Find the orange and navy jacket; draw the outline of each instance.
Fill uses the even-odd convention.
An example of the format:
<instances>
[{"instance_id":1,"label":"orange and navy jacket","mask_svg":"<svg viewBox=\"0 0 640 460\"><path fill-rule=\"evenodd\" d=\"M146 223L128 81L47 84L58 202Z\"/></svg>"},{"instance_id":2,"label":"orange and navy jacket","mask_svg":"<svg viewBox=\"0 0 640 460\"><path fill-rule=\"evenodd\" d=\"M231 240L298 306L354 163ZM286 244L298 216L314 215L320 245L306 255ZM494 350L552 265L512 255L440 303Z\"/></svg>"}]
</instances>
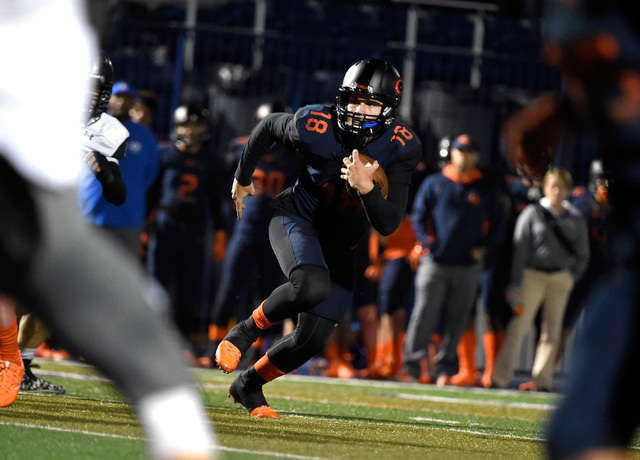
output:
<instances>
[{"instance_id":1,"label":"orange and navy jacket","mask_svg":"<svg viewBox=\"0 0 640 460\"><path fill-rule=\"evenodd\" d=\"M413 204L412 221L417 240L427 249L429 256L440 263L452 265L469 265L475 262L472 256L472 248L485 248L488 255L492 254L500 245L504 236L505 224L504 212L498 186L483 174L481 170L476 168L467 178L461 179L452 165L446 165L441 172L427 176L419 187Z\"/></svg>"}]
</instances>

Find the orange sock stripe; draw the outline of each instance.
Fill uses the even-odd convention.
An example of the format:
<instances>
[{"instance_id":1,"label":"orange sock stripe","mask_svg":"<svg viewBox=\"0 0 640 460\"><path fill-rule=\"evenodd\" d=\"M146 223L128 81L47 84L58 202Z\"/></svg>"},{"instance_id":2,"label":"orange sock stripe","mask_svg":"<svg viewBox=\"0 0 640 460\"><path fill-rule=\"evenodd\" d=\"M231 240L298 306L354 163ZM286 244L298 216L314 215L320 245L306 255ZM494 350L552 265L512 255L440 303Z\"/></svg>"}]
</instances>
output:
<instances>
[{"instance_id":1,"label":"orange sock stripe","mask_svg":"<svg viewBox=\"0 0 640 460\"><path fill-rule=\"evenodd\" d=\"M260 337L250 346L253 348L259 350L264 346L265 341L264 337Z\"/></svg>"},{"instance_id":2,"label":"orange sock stripe","mask_svg":"<svg viewBox=\"0 0 640 460\"><path fill-rule=\"evenodd\" d=\"M475 358L476 335L474 331L466 330L458 343L457 351L461 369L465 369L469 371L476 371Z\"/></svg>"},{"instance_id":3,"label":"orange sock stripe","mask_svg":"<svg viewBox=\"0 0 640 460\"><path fill-rule=\"evenodd\" d=\"M252 314L255 323L261 330L265 330L277 323L270 322L266 317L263 310L264 300L257 309L255 309Z\"/></svg>"},{"instance_id":4,"label":"orange sock stripe","mask_svg":"<svg viewBox=\"0 0 640 460\"><path fill-rule=\"evenodd\" d=\"M497 338L495 332L486 332L483 336L483 342L485 358L485 368L493 369L493 365L494 365L497 354Z\"/></svg>"},{"instance_id":5,"label":"orange sock stripe","mask_svg":"<svg viewBox=\"0 0 640 460\"><path fill-rule=\"evenodd\" d=\"M267 354L266 354L255 363L254 367L259 376L268 382L273 380L286 374L286 373L279 370L275 366L269 359Z\"/></svg>"},{"instance_id":6,"label":"orange sock stripe","mask_svg":"<svg viewBox=\"0 0 640 460\"><path fill-rule=\"evenodd\" d=\"M0 329L0 358L4 361L18 362L21 358L17 340L18 336L18 326L16 321L9 327Z\"/></svg>"}]
</instances>

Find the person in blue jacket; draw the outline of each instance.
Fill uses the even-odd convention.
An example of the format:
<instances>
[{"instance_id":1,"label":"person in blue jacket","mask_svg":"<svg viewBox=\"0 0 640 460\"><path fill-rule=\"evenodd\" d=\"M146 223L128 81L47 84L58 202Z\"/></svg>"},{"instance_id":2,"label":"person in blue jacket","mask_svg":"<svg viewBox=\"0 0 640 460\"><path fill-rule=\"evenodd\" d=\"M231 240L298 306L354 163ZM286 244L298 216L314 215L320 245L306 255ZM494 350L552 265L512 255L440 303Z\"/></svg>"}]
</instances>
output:
<instances>
[{"instance_id":1,"label":"person in blue jacket","mask_svg":"<svg viewBox=\"0 0 640 460\"><path fill-rule=\"evenodd\" d=\"M423 249L415 279L415 302L408 324L405 345L405 371L416 380L421 377L421 361L428 356L429 339L436 328L438 319L442 316L442 345L436 356L436 375L430 377L440 386L450 384L450 378L458 372L457 345L467 325L477 294L485 258L501 244L505 225L503 207L498 186L494 181L485 176L477 166L480 157L478 145L466 134L457 136L452 144L450 162L440 172L426 177L420 186L413 202L412 220L417 239L422 245Z\"/></svg>"}]
</instances>

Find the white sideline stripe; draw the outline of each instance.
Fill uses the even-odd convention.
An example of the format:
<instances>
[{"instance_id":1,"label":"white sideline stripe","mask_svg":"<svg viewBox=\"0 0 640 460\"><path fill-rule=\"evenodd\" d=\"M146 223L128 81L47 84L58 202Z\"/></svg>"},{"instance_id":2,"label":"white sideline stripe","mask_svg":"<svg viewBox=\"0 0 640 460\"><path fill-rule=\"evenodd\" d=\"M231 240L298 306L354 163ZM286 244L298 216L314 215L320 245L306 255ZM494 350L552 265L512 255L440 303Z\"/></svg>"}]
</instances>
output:
<instances>
[{"instance_id":1,"label":"white sideline stripe","mask_svg":"<svg viewBox=\"0 0 640 460\"><path fill-rule=\"evenodd\" d=\"M79 434L109 438L122 439L138 441L146 441L145 438L138 437L87 431L85 430L76 430L47 426L42 426L30 424L16 423L12 423L0 421L0 425L11 426L15 426L25 428L38 429L76 434ZM259 455L271 455L278 458L287 458L303 460L329 460L328 458L322 457L314 457L264 451L257 451L221 446L217 446L218 450Z\"/></svg>"},{"instance_id":2,"label":"white sideline stripe","mask_svg":"<svg viewBox=\"0 0 640 460\"><path fill-rule=\"evenodd\" d=\"M78 430L68 429L57 427L36 425L32 424L17 423L7 422L0 421L0 425L21 427L25 428L38 429L61 432L81 434L110 438L144 441L144 438L138 437L113 434L106 433L94 432L83 430Z\"/></svg>"},{"instance_id":3,"label":"white sideline stripe","mask_svg":"<svg viewBox=\"0 0 640 460\"><path fill-rule=\"evenodd\" d=\"M554 405L544 404L524 403L504 401L489 401L454 398L438 396L420 395L401 393L395 393L389 396L405 399L435 402L440 402L456 404L464 404L484 406L497 406L513 408L530 409L546 411L551 410L555 407Z\"/></svg>"}]
</instances>

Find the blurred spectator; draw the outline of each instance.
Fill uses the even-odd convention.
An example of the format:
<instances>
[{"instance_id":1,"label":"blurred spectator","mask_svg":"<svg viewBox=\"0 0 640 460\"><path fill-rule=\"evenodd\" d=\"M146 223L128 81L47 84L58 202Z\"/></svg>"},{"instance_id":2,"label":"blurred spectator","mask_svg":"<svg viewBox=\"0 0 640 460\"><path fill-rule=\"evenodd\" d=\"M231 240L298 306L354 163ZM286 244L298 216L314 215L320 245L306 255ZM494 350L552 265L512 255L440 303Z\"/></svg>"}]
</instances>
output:
<instances>
[{"instance_id":1,"label":"blurred spectator","mask_svg":"<svg viewBox=\"0 0 640 460\"><path fill-rule=\"evenodd\" d=\"M639 374L640 350L640 310L638 289L640 285L640 229L639 225L640 167L640 100L637 95L640 84L640 21L635 3L621 0L556 2L546 18L544 49L549 62L563 73L566 91L562 96L552 95L555 110L541 114L539 101L549 101L550 95L543 96L514 117L506 127L511 134L507 141L520 147L515 149L521 159L539 157L539 152L523 146L517 139L547 139L554 136L555 126L564 120L576 131L586 129L594 139L601 159L611 181L608 197L611 209L607 234L607 254L615 264L591 289L584 311L584 325L575 348L563 392L546 428L547 452L551 459L621 459L636 456L633 447L640 421Z\"/></svg>"},{"instance_id":2,"label":"blurred spectator","mask_svg":"<svg viewBox=\"0 0 640 460\"><path fill-rule=\"evenodd\" d=\"M407 329L405 349L405 369L412 378L419 379L422 373L421 361L428 356L429 341L441 316L443 321L442 336L442 347L436 356L436 383L441 386L450 383L450 377L458 372L457 345L468 323L487 253L496 250L503 236L504 218L498 187L477 168L479 157L478 146L467 134L457 136L452 145L450 163L440 172L426 177L420 186L414 201L412 215L413 225L418 241L424 252L420 260L415 281L415 301Z\"/></svg>"},{"instance_id":3,"label":"blurred spectator","mask_svg":"<svg viewBox=\"0 0 640 460\"><path fill-rule=\"evenodd\" d=\"M406 311L410 311L413 300L414 282L414 275L409 258L414 248L416 239L411 220L411 216L408 212L396 231L387 237L383 237L378 232L373 232L370 239L370 255L371 265L367 268L366 275L372 280L377 282L378 291L377 302L380 317L374 359L369 368L369 378L393 379L402 368L404 361L404 345L407 317Z\"/></svg>"},{"instance_id":4,"label":"blurred spectator","mask_svg":"<svg viewBox=\"0 0 640 460\"><path fill-rule=\"evenodd\" d=\"M148 253L146 261L149 271L171 294L172 316L185 341L191 346L190 352L200 353L195 349L202 343L208 324L204 285L206 277L210 270L211 259L206 250L212 225L215 229L214 257L220 261L224 256L226 237L222 227L219 169L216 154L208 145L210 127L208 110L194 105L181 105L173 112L171 137L174 143L164 149L158 174L148 194L148 206L150 214Z\"/></svg>"},{"instance_id":5,"label":"blurred spectator","mask_svg":"<svg viewBox=\"0 0 640 460\"><path fill-rule=\"evenodd\" d=\"M589 170L589 182L587 187L575 187L571 194L571 201L582 213L587 223L589 238L589 263L583 276L578 280L573 289L564 315L559 347L556 359L556 363L560 360L563 354L566 341L579 318L590 288L614 265L606 247L607 239L607 227L610 221L611 209L608 196L610 178L604 168L601 160L594 160L591 164Z\"/></svg>"},{"instance_id":6,"label":"blurred spectator","mask_svg":"<svg viewBox=\"0 0 640 460\"><path fill-rule=\"evenodd\" d=\"M129 115L132 121L143 125L155 131L154 126L155 117L158 112L160 102L158 97L153 91L140 89L136 93L132 107L129 111Z\"/></svg>"},{"instance_id":7,"label":"blurred spectator","mask_svg":"<svg viewBox=\"0 0 640 460\"><path fill-rule=\"evenodd\" d=\"M484 367L480 381L481 386L491 388L491 378L498 353L502 346L506 328L513 315L513 311L505 296L509 281L513 255L513 232L518 215L527 205L538 201L541 196L540 186L525 178L507 175L503 184L505 188L506 211L505 216L505 232L500 248L496 253L493 261L484 272L481 284L481 303L484 308L484 323L486 327L482 340L484 356Z\"/></svg>"},{"instance_id":8,"label":"blurred spectator","mask_svg":"<svg viewBox=\"0 0 640 460\"><path fill-rule=\"evenodd\" d=\"M568 171L554 167L543 177L542 186L544 196L539 203L528 205L518 217L513 236L514 251L509 288L506 293L507 298L517 312L508 325L504 342L497 359L492 377L492 386L503 388L510 383L525 335L530 331L536 314L542 305L543 310L541 334L537 347L532 372L533 381L520 385L521 390L553 391L553 366L560 338L563 317L569 296L575 281L579 279L586 269L589 257L589 247L586 223L580 212L566 200L572 180Z\"/></svg>"}]
</instances>

